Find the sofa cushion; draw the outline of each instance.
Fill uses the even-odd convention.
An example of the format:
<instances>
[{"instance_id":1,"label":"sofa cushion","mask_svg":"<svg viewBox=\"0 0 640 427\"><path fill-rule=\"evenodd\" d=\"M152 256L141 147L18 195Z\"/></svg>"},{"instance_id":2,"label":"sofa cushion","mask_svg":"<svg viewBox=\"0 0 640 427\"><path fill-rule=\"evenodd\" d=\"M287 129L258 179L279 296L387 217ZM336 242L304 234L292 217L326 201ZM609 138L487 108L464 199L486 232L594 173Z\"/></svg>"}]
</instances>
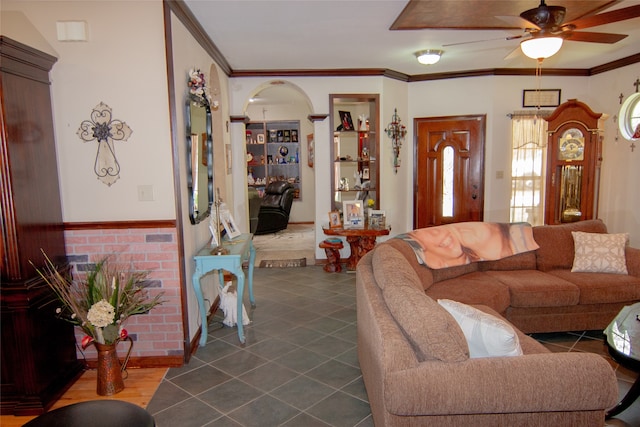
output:
<instances>
[{"instance_id":1,"label":"sofa cushion","mask_svg":"<svg viewBox=\"0 0 640 427\"><path fill-rule=\"evenodd\" d=\"M491 357L518 356L523 354L520 346L518 337L514 329L505 321L473 307L451 300L441 299L437 302L448 311L458 323L463 332L468 344L470 358Z\"/></svg>"},{"instance_id":2,"label":"sofa cushion","mask_svg":"<svg viewBox=\"0 0 640 427\"><path fill-rule=\"evenodd\" d=\"M531 251L519 254L518 254L498 260L478 262L480 272L481 271L506 270L536 270L536 255L535 251Z\"/></svg>"},{"instance_id":3,"label":"sofa cushion","mask_svg":"<svg viewBox=\"0 0 640 427\"><path fill-rule=\"evenodd\" d=\"M580 231L592 233L607 233L606 225L600 220L586 220L573 223L557 225L549 225L533 227L533 237L540 247L536 250L537 264L537 269L541 271L548 271L556 269L571 269L574 257L574 243L571 231Z\"/></svg>"},{"instance_id":4,"label":"sofa cushion","mask_svg":"<svg viewBox=\"0 0 640 427\"><path fill-rule=\"evenodd\" d=\"M421 291L410 285L387 284L382 291L385 302L393 317L414 348L419 361L436 360L447 362L460 362L468 359L468 347L463 333L454 318L444 309Z\"/></svg>"},{"instance_id":5,"label":"sofa cushion","mask_svg":"<svg viewBox=\"0 0 640 427\"><path fill-rule=\"evenodd\" d=\"M574 240L575 254L571 272L593 272L623 274L627 274L625 251L625 247L629 239L629 233L609 234L577 232L572 232Z\"/></svg>"},{"instance_id":6,"label":"sofa cushion","mask_svg":"<svg viewBox=\"0 0 640 427\"><path fill-rule=\"evenodd\" d=\"M486 274L507 286L511 296L511 307L543 307L566 306L578 304L580 296L580 289L574 284L556 276L535 270L516 270L512 271L488 271Z\"/></svg>"},{"instance_id":7,"label":"sofa cushion","mask_svg":"<svg viewBox=\"0 0 640 427\"><path fill-rule=\"evenodd\" d=\"M475 272L452 279L446 280L434 284L424 292L433 299L450 299L473 305L480 304L488 306L500 313L504 313L506 309L510 306L510 297L509 288L500 282L483 272Z\"/></svg>"},{"instance_id":8,"label":"sofa cushion","mask_svg":"<svg viewBox=\"0 0 640 427\"><path fill-rule=\"evenodd\" d=\"M572 283L576 285L580 290L579 304L599 304L625 302L635 302L640 299L640 278L628 275L604 273L573 273L568 269L562 270L554 270L549 273Z\"/></svg>"}]
</instances>

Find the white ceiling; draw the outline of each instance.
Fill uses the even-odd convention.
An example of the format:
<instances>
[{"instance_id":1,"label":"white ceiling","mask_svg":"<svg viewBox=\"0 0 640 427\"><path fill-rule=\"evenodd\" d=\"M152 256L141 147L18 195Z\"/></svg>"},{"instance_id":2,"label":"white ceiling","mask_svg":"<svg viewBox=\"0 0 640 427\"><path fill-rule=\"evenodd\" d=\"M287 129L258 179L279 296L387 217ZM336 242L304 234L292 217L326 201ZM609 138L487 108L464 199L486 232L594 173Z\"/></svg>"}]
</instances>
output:
<instances>
[{"instance_id":1,"label":"white ceiling","mask_svg":"<svg viewBox=\"0 0 640 427\"><path fill-rule=\"evenodd\" d=\"M284 70L387 69L412 76L435 73L459 72L497 68L535 68L536 61L521 54L505 61L506 56L519 46L519 40L505 41L506 37L521 34L518 30L425 30L391 31L389 27L407 4L407 0L195 0L184 0L234 71L245 70ZM627 38L615 44L603 44L566 41L560 52L544 61L543 68L587 69L640 53L640 17L612 24L589 28L588 31L629 34ZM445 50L440 63L429 66L421 65L415 60L414 52L428 48ZM640 4L640 0L624 0L605 11ZM500 39L484 42L442 47L446 44L487 39ZM473 7L473 2L466 0L450 0L459 4L460 8ZM531 8L537 7L540 0L531 0ZM553 0L548 0L549 6L554 4Z\"/></svg>"}]
</instances>

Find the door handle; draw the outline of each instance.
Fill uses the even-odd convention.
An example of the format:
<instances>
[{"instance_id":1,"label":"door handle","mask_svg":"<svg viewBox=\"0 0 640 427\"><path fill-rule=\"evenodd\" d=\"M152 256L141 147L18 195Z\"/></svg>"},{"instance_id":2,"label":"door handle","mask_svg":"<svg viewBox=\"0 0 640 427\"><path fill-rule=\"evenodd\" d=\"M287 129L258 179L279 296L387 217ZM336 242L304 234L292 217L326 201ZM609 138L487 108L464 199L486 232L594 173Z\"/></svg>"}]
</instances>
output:
<instances>
[{"instance_id":1,"label":"door handle","mask_svg":"<svg viewBox=\"0 0 640 427\"><path fill-rule=\"evenodd\" d=\"M473 196L471 196L473 200L477 199L477 194L475 193L473 194L471 195Z\"/></svg>"}]
</instances>

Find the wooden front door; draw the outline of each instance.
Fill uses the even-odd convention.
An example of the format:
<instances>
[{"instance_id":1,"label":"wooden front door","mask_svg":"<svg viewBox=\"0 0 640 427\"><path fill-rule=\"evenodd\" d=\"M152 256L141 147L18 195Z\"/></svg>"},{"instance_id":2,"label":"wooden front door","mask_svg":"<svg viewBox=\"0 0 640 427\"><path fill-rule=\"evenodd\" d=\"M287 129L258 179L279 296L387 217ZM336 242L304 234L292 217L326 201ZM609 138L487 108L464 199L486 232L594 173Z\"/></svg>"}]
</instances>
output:
<instances>
[{"instance_id":1,"label":"wooden front door","mask_svg":"<svg viewBox=\"0 0 640 427\"><path fill-rule=\"evenodd\" d=\"M416 118L413 123L416 136L416 152L414 228L419 228L457 222L483 221L484 182L484 144L486 115L466 116L427 118Z\"/></svg>"}]
</instances>

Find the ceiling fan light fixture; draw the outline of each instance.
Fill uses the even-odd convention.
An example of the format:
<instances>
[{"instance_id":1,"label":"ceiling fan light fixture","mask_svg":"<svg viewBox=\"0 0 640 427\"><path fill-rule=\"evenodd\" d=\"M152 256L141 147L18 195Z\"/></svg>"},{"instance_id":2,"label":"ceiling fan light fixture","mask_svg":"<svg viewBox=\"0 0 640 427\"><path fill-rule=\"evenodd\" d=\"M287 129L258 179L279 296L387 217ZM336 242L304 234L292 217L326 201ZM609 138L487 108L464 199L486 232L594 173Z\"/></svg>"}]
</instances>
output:
<instances>
[{"instance_id":1,"label":"ceiling fan light fixture","mask_svg":"<svg viewBox=\"0 0 640 427\"><path fill-rule=\"evenodd\" d=\"M421 64L428 65L432 65L438 62L440 58L444 51L440 50L428 49L429 50L424 50L416 52L415 55L417 59Z\"/></svg>"},{"instance_id":2,"label":"ceiling fan light fixture","mask_svg":"<svg viewBox=\"0 0 640 427\"><path fill-rule=\"evenodd\" d=\"M538 37L536 38L532 38L521 42L520 47L524 54L530 58L535 59L545 59L552 56L558 52L562 46L564 40L560 37Z\"/></svg>"}]
</instances>

